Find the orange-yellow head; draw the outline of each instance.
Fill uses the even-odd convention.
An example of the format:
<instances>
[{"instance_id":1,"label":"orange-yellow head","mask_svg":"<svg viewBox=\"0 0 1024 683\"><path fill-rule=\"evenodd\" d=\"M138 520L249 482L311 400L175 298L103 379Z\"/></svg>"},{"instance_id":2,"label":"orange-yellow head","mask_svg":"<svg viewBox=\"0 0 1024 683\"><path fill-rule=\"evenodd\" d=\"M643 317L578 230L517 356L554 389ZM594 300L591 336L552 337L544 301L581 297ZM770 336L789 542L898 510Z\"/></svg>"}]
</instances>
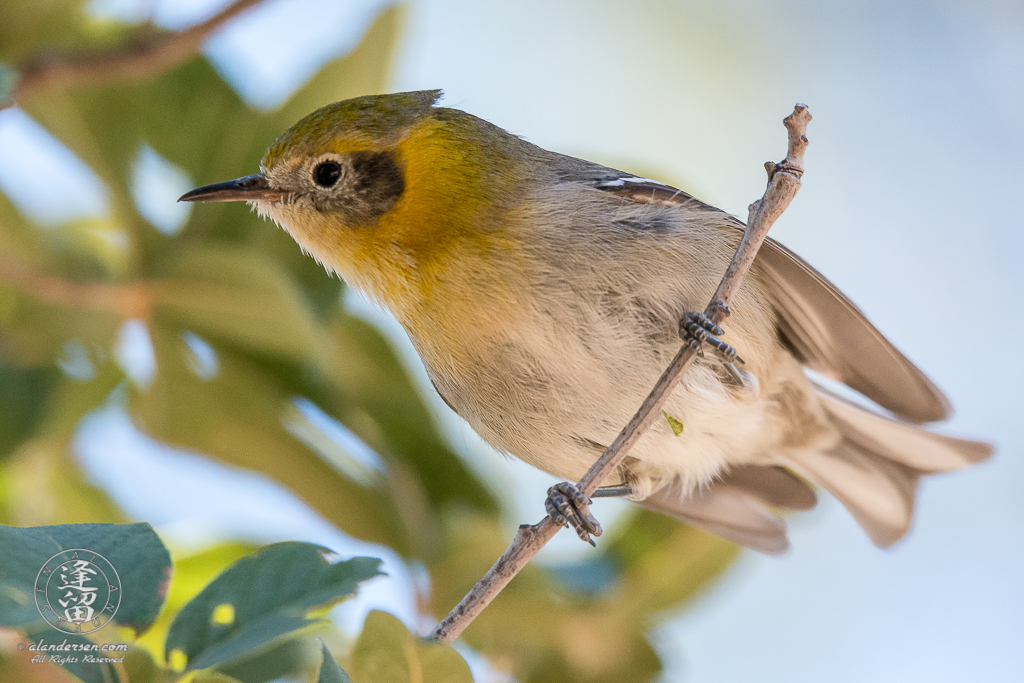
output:
<instances>
[{"instance_id":1,"label":"orange-yellow head","mask_svg":"<svg viewBox=\"0 0 1024 683\"><path fill-rule=\"evenodd\" d=\"M362 97L328 105L306 116L278 138L263 157L260 173L195 189L180 198L186 201L248 201L287 230L305 250L320 262L397 313L428 295L433 281L467 259L487 258L488 252L510 246L503 229L505 217L516 202L523 178L517 176L522 164L521 140L482 120L460 111L434 106L441 93L435 90Z\"/></svg>"}]
</instances>

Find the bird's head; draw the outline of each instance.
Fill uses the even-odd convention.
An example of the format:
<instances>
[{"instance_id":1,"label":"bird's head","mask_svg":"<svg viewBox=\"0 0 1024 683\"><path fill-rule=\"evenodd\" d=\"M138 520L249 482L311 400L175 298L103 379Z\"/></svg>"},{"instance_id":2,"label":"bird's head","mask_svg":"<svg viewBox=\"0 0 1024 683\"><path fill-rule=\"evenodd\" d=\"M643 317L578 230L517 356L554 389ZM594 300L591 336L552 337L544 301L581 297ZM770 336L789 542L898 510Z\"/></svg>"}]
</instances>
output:
<instances>
[{"instance_id":1,"label":"bird's head","mask_svg":"<svg viewBox=\"0 0 1024 683\"><path fill-rule=\"evenodd\" d=\"M443 269L454 248L465 241L487 241L495 230L509 169L515 167L506 139L519 140L482 120L459 111L433 106L442 93L436 90L361 97L329 105L306 116L279 137L264 154L260 173L197 188L180 197L184 201L245 201L286 229L307 252L349 282L392 307L396 297L411 295L409 287L419 287L432 270Z\"/></svg>"}]
</instances>

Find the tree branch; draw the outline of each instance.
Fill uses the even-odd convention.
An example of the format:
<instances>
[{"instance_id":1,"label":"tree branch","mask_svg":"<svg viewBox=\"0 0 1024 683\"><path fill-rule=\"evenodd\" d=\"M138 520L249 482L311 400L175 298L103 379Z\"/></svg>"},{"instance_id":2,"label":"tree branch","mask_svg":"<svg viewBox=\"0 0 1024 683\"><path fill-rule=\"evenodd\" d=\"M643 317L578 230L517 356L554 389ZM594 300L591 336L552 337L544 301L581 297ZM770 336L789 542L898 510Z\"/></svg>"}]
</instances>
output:
<instances>
[{"instance_id":1,"label":"tree branch","mask_svg":"<svg viewBox=\"0 0 1024 683\"><path fill-rule=\"evenodd\" d=\"M740 286L771 226L792 200L800 186L800 179L803 173L803 154L808 142L804 133L811 118L806 105L797 104L793 113L784 120L789 141L786 159L778 165L767 161L768 186L762 198L750 205L747 226L738 248L705 312L715 324L720 324L728 316L728 305ZM431 638L444 643L451 643L555 534L561 528L549 516L534 525L521 525L515 538L503 554L462 600L435 629ZM696 346L686 345L682 347L632 419L578 483L578 489L590 496L601 482L616 469L631 448L660 415L669 394L697 356Z\"/></svg>"},{"instance_id":2,"label":"tree branch","mask_svg":"<svg viewBox=\"0 0 1024 683\"><path fill-rule=\"evenodd\" d=\"M71 281L35 269L17 260L0 256L0 284L7 283L15 286L24 294L44 303L64 307L111 313L126 318L148 318L152 305L151 284L145 280L121 285L91 281Z\"/></svg>"},{"instance_id":3,"label":"tree branch","mask_svg":"<svg viewBox=\"0 0 1024 683\"><path fill-rule=\"evenodd\" d=\"M236 0L210 18L183 31L155 36L147 32L124 45L101 52L78 54L46 55L31 59L21 66L17 80L12 89L10 102L0 104L1 109L43 89L97 84L120 81L142 80L152 77L185 60L197 52L205 39L227 21L263 0Z\"/></svg>"}]
</instances>

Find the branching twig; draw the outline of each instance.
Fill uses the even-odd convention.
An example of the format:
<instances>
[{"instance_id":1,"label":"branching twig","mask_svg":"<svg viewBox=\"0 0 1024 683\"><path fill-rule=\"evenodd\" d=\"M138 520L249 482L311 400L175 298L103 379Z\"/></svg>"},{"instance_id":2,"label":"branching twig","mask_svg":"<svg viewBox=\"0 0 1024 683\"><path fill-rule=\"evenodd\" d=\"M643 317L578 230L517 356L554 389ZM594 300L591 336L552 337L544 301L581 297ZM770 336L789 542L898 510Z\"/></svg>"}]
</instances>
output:
<instances>
[{"instance_id":1,"label":"branching twig","mask_svg":"<svg viewBox=\"0 0 1024 683\"><path fill-rule=\"evenodd\" d=\"M768 186L762 198L750 205L747 228L732 260L705 313L717 325L728 316L728 305L750 267L771 226L789 204L799 188L803 169L803 154L808 141L804 133L811 117L805 105L797 104L793 113L784 120L789 136L787 157L781 164L765 163L769 177ZM521 525L515 538L503 554L463 599L435 629L431 638L446 643L452 642L550 539L556 534L561 526L547 517L535 525ZM578 488L587 495L591 494L604 479L616 469L631 448L658 417L670 393L696 357L696 348L684 344L635 415L578 483Z\"/></svg>"},{"instance_id":2,"label":"branching twig","mask_svg":"<svg viewBox=\"0 0 1024 683\"><path fill-rule=\"evenodd\" d=\"M19 68L19 75L12 89L11 101L16 103L32 93L42 89L144 79L149 78L185 60L197 52L206 38L221 25L263 0L236 0L210 18L183 31L155 36L148 31L129 43L112 49L94 53L53 55L41 56L30 60ZM0 110L6 105L0 102Z\"/></svg>"}]
</instances>

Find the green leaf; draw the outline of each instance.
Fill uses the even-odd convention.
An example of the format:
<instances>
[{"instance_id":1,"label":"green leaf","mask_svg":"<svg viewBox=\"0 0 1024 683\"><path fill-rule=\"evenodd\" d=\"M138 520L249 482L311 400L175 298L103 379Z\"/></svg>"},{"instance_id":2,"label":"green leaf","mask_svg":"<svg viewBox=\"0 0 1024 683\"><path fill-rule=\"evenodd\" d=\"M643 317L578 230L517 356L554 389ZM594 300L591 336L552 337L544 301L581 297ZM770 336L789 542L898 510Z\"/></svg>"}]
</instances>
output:
<instances>
[{"instance_id":1,"label":"green leaf","mask_svg":"<svg viewBox=\"0 0 1024 683\"><path fill-rule=\"evenodd\" d=\"M130 104L112 93L110 88L93 88L85 90L45 89L35 94L30 101L18 103L21 108L66 146L98 175L110 191L109 197L115 219L128 228L146 225L144 220L135 213L129 188L130 170L138 152L140 141L138 131L139 122L136 117L123 115Z\"/></svg>"},{"instance_id":2,"label":"green leaf","mask_svg":"<svg viewBox=\"0 0 1024 683\"><path fill-rule=\"evenodd\" d=\"M232 542L218 544L186 557L175 557L173 577L163 610L155 623L144 635L136 639L135 644L157 657L162 659L164 655L164 645L171 623L181 608L197 595L224 570L231 564L256 550L256 545Z\"/></svg>"},{"instance_id":3,"label":"green leaf","mask_svg":"<svg viewBox=\"0 0 1024 683\"><path fill-rule=\"evenodd\" d=\"M131 646L124 656L123 664L127 679L131 683L159 683L158 674L159 669L149 652L139 647Z\"/></svg>"},{"instance_id":4,"label":"green leaf","mask_svg":"<svg viewBox=\"0 0 1024 683\"><path fill-rule=\"evenodd\" d=\"M380 560L373 558L356 558L330 565L325 557L329 550L311 544L290 542L270 545L232 565L180 611L170 628L166 646L170 663L177 670L195 670L220 665L246 656L267 646L282 636L318 623L306 615L311 609L335 603L354 594L359 583L379 575Z\"/></svg>"},{"instance_id":5,"label":"green leaf","mask_svg":"<svg viewBox=\"0 0 1024 683\"><path fill-rule=\"evenodd\" d=\"M121 106L132 106L137 132L134 147L144 142L165 158L184 169L200 184L228 179L257 171L256 164L276 133L269 129L269 116L249 107L221 77L214 66L201 56L190 60L149 83L118 87L114 93ZM193 212L193 221L198 213L220 215L220 207L207 205L203 212ZM249 216L248 223L255 222L245 207L239 207L238 216Z\"/></svg>"},{"instance_id":6,"label":"green leaf","mask_svg":"<svg viewBox=\"0 0 1024 683\"><path fill-rule=\"evenodd\" d=\"M625 600L639 613L665 609L683 602L702 591L734 561L740 550L737 544L650 511L637 510L607 539L605 550L621 566L622 576L620 589Z\"/></svg>"},{"instance_id":7,"label":"green leaf","mask_svg":"<svg viewBox=\"0 0 1024 683\"><path fill-rule=\"evenodd\" d=\"M663 415L670 426L675 436L680 436L684 430L684 424L677 418L662 410Z\"/></svg>"},{"instance_id":8,"label":"green leaf","mask_svg":"<svg viewBox=\"0 0 1024 683\"><path fill-rule=\"evenodd\" d=\"M391 454L412 468L423 487L430 503L438 509L456 503L490 514L496 514L499 506L489 491L442 439L434 419L390 343L376 328L355 317L343 316L330 326L329 374L338 393L332 402L322 406L378 452Z\"/></svg>"},{"instance_id":9,"label":"green leaf","mask_svg":"<svg viewBox=\"0 0 1024 683\"><path fill-rule=\"evenodd\" d=\"M12 104L13 89L18 77L18 73L16 69L4 64L0 64L0 108Z\"/></svg>"},{"instance_id":10,"label":"green leaf","mask_svg":"<svg viewBox=\"0 0 1024 683\"><path fill-rule=\"evenodd\" d=\"M454 650L442 644L425 642L411 634L397 618L384 612L372 611L367 617L363 630L352 653L352 670L356 681L372 683L473 683L469 668L464 659Z\"/></svg>"},{"instance_id":11,"label":"green leaf","mask_svg":"<svg viewBox=\"0 0 1024 683\"><path fill-rule=\"evenodd\" d=\"M157 375L147 390L131 387L130 400L131 415L147 433L174 446L203 452L225 463L260 471L295 492L318 512L347 533L367 541L387 544L401 553L409 553L409 538L392 496L381 482L368 487L349 479L293 437L283 426L282 417L293 412L292 395L285 386L287 371L269 373L268 366L216 345L218 371L214 377L204 380L187 364L189 350L178 336L156 326L150 331L157 362Z\"/></svg>"},{"instance_id":12,"label":"green leaf","mask_svg":"<svg viewBox=\"0 0 1024 683\"><path fill-rule=\"evenodd\" d=\"M0 522L18 526L31 526L86 522L123 522L125 517L105 492L86 480L82 467L71 454L71 443L80 420L104 401L123 376L122 371L111 360L96 367L96 377L90 381L80 381L60 376L47 395L42 417L35 422L32 432L0 466Z\"/></svg>"},{"instance_id":13,"label":"green leaf","mask_svg":"<svg viewBox=\"0 0 1024 683\"><path fill-rule=\"evenodd\" d=\"M79 35L83 20L82 9L85 4L85 0L48 0L44 2L19 2L15 0L3 3L3 20L0 24L0 60L14 64L42 48L72 42L79 43L72 37Z\"/></svg>"},{"instance_id":14,"label":"green leaf","mask_svg":"<svg viewBox=\"0 0 1024 683\"><path fill-rule=\"evenodd\" d=\"M158 322L167 328L191 331L212 341L221 340L259 354L278 356L298 363L316 356L320 331L299 289L278 263L255 251L218 247L184 250L168 268L165 276L153 286L153 298Z\"/></svg>"},{"instance_id":15,"label":"green leaf","mask_svg":"<svg viewBox=\"0 0 1024 683\"><path fill-rule=\"evenodd\" d=\"M261 120L267 119L246 106L205 60L198 56L148 82L102 84L87 88L45 89L35 94L20 106L89 166L107 185L113 218L128 238L126 248L136 275L145 275L163 265L181 243L160 233L138 214L130 187L134 166L141 148L147 144L168 160L180 166L194 178L207 178L210 174L231 173L241 165L254 164L273 136L268 133L258 140L253 140ZM244 207L216 207L191 214L199 217L203 233L221 234L216 220L225 210L244 216ZM230 227L235 236L243 235L236 220ZM182 235L190 232L191 220ZM241 225L252 225L251 217Z\"/></svg>"},{"instance_id":16,"label":"green leaf","mask_svg":"<svg viewBox=\"0 0 1024 683\"><path fill-rule=\"evenodd\" d=\"M74 435L82 418L89 413L102 405L125 378L123 369L100 348L95 355L102 357L93 366L95 374L91 380L83 381L64 377L56 384L47 401L45 421L42 426L42 430L62 438L71 439Z\"/></svg>"},{"instance_id":17,"label":"green leaf","mask_svg":"<svg viewBox=\"0 0 1024 683\"><path fill-rule=\"evenodd\" d=\"M323 321L333 319L342 309L343 296L346 286L343 280L336 276L328 273L322 265L306 254L286 231L267 221L259 221L254 223L250 222L248 233L251 238L251 246L271 258L290 274L293 282L300 288L309 307L317 319ZM251 215L247 215L246 220L252 221Z\"/></svg>"},{"instance_id":18,"label":"green leaf","mask_svg":"<svg viewBox=\"0 0 1024 683\"><path fill-rule=\"evenodd\" d=\"M0 364L0 459L2 459L27 438L33 434L43 419L45 402L60 376L60 372L54 367L20 367Z\"/></svg>"},{"instance_id":19,"label":"green leaf","mask_svg":"<svg viewBox=\"0 0 1024 683\"><path fill-rule=\"evenodd\" d=\"M0 273L0 335L3 339L0 352L5 358L21 365L51 365L66 357L69 345L74 345L93 361L97 361L102 349L112 346L118 329L124 321L123 317L109 310L78 308L72 305L62 305L34 296L33 287L38 287L37 283L27 282L17 287L10 286ZM69 290L88 291L89 284L66 281ZM44 275L43 280L50 280L49 275ZM48 298L54 296L52 291L47 294Z\"/></svg>"},{"instance_id":20,"label":"green leaf","mask_svg":"<svg viewBox=\"0 0 1024 683\"><path fill-rule=\"evenodd\" d=\"M155 619L163 602L170 576L171 563L168 551L149 524L140 523L128 525L102 524L83 524L25 528L0 526L0 623L23 628L42 621L34 600L37 577L49 559L63 550L82 549L81 559L88 560L86 553L94 553L104 557L115 570L120 583L120 600L113 621L143 632Z\"/></svg>"},{"instance_id":21,"label":"green leaf","mask_svg":"<svg viewBox=\"0 0 1024 683\"><path fill-rule=\"evenodd\" d=\"M4 271L8 271L11 265L5 265L9 260L30 262L34 263L45 258L45 254L39 229L18 211L8 197L0 192L0 256L5 262Z\"/></svg>"},{"instance_id":22,"label":"green leaf","mask_svg":"<svg viewBox=\"0 0 1024 683\"><path fill-rule=\"evenodd\" d=\"M79 523L83 522L104 523L118 523L124 521L124 515L101 489L88 482L81 466L70 454L71 436L50 430L39 434L22 444L12 456L0 466L0 521L19 527Z\"/></svg>"},{"instance_id":23,"label":"green leaf","mask_svg":"<svg viewBox=\"0 0 1024 683\"><path fill-rule=\"evenodd\" d=\"M317 683L352 683L352 679L348 675L337 663L325 644L321 640L322 654L322 662L318 676Z\"/></svg>"},{"instance_id":24,"label":"green leaf","mask_svg":"<svg viewBox=\"0 0 1024 683\"><path fill-rule=\"evenodd\" d=\"M313 625L275 640L267 647L258 649L208 671L217 671L245 683L268 683L272 681L309 681L320 662L322 657L318 638L301 635L312 630L327 629L327 624L321 620L316 620Z\"/></svg>"},{"instance_id":25,"label":"green leaf","mask_svg":"<svg viewBox=\"0 0 1024 683\"><path fill-rule=\"evenodd\" d=\"M191 678L191 683L243 683L238 679L223 673L216 671L199 672L195 677ZM129 679L131 683L135 683L134 679Z\"/></svg>"}]
</instances>

